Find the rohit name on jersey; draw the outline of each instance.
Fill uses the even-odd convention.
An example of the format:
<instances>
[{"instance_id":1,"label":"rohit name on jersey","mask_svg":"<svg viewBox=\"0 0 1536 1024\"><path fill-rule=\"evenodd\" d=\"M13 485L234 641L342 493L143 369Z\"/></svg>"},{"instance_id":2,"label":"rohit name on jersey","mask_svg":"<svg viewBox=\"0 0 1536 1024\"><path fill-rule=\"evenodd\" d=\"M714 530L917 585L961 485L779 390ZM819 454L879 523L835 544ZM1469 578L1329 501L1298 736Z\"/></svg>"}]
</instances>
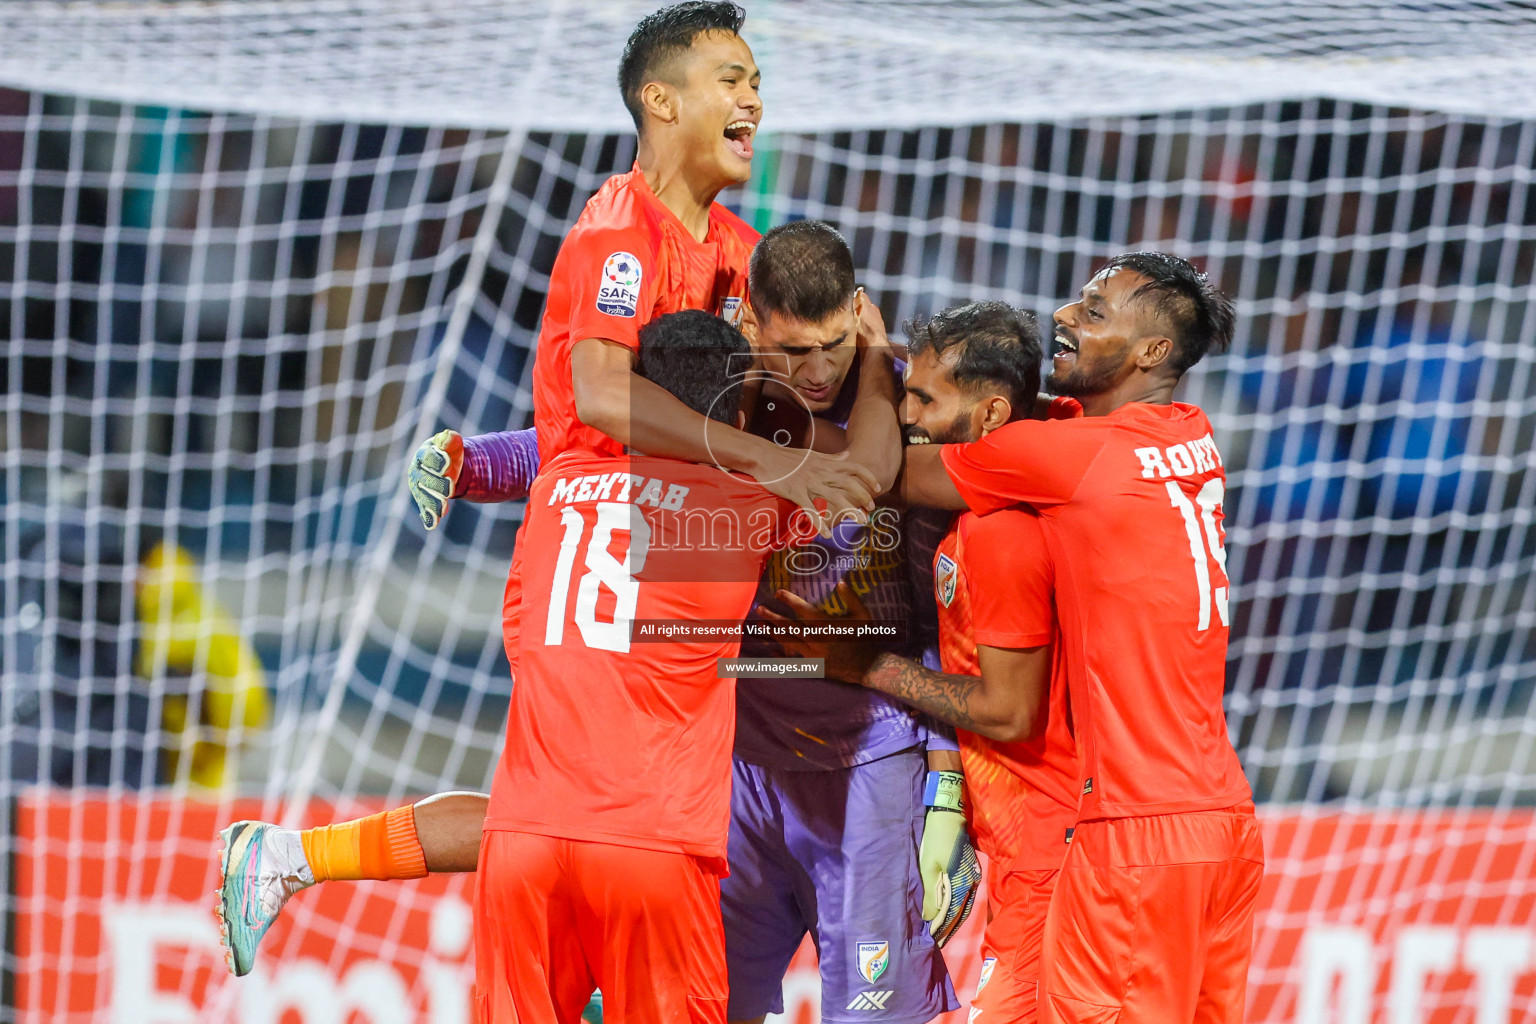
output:
<instances>
[{"instance_id":1,"label":"rohit name on jersey","mask_svg":"<svg viewBox=\"0 0 1536 1024\"><path fill-rule=\"evenodd\" d=\"M590 501L611 501L674 511L681 510L689 491L687 486L667 483L660 479L620 472L557 478L551 490L549 505L566 505Z\"/></svg>"},{"instance_id":2,"label":"rohit name on jersey","mask_svg":"<svg viewBox=\"0 0 1536 1024\"><path fill-rule=\"evenodd\" d=\"M1163 448L1155 447L1143 447L1134 449L1134 453L1140 461L1142 479L1198 476L1204 474L1224 465L1210 433L1201 438Z\"/></svg>"}]
</instances>

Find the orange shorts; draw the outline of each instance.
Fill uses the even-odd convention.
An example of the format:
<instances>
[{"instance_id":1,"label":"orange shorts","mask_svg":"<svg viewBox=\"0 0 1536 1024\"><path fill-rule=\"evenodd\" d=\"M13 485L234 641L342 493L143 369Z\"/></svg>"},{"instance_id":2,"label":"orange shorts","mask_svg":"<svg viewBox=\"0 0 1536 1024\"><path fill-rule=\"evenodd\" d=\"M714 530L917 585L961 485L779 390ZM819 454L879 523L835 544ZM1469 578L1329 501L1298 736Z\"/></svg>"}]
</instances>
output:
<instances>
[{"instance_id":1,"label":"orange shorts","mask_svg":"<svg viewBox=\"0 0 1536 1024\"><path fill-rule=\"evenodd\" d=\"M1156 1022L1160 1024L1242 1024L1254 911L1263 871L1262 841L1251 803L1229 809L1081 822L1075 830L1047 916L1041 968L1040 1020L1065 1024Z\"/></svg>"},{"instance_id":2,"label":"orange shorts","mask_svg":"<svg viewBox=\"0 0 1536 1024\"><path fill-rule=\"evenodd\" d=\"M595 987L603 991L605 1017L637 1024L725 1024L727 985L718 875L707 861L688 855L514 832L486 831L482 844L475 891L476 1007L478 1024L571 1024L578 1021Z\"/></svg>"},{"instance_id":3,"label":"orange shorts","mask_svg":"<svg viewBox=\"0 0 1536 1024\"><path fill-rule=\"evenodd\" d=\"M983 968L969 1018L972 1024L1033 1024L1037 1019L1037 987L1045 921L1059 870L1054 868L1045 870L1011 871L1001 876L989 891L989 916L982 942Z\"/></svg>"}]
</instances>

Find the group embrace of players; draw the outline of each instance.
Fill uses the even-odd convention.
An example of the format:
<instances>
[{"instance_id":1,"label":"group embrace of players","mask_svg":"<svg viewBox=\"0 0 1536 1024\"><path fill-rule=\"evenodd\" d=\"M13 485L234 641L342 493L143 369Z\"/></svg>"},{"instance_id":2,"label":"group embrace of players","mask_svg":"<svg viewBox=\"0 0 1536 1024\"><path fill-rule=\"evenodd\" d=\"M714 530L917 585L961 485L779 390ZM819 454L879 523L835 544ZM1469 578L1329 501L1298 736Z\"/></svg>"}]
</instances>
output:
<instances>
[{"instance_id":1,"label":"group embrace of players","mask_svg":"<svg viewBox=\"0 0 1536 1024\"><path fill-rule=\"evenodd\" d=\"M447 793L367 818L299 832L243 821L223 831L220 927L235 973L250 971L258 943L288 898L315 882L475 870L476 1007L480 1022L574 1022L598 988L609 1021L753 1021L782 1010L782 977L806 933L819 949L824 1020L919 1024L958 1006L939 948L969 912L979 876L972 841L990 865L983 960L971 1021L1241 1021L1262 855L1249 788L1228 739L1222 701L1228 629L1222 522L1224 471L1204 413L1171 399L1182 373L1233 333L1231 305L1183 259L1151 252L1114 257L1056 314L1049 398L1040 396L1041 340L1033 316L998 302L967 303L911 324L901 358L855 278L851 251L829 224L795 221L761 237L713 199L747 178L761 109L756 68L734 3L694 2L661 9L634 29L619 68L619 86L639 132L638 162L592 197L558 253L534 361L534 429L466 438L446 430L421 446L408 480L429 530L455 500L528 502L505 592L505 642L514 678L503 751L490 795ZM775 636L743 652L823 659L824 678L728 678L740 641L729 627L681 640L665 626L750 620ZM812 624L910 624L897 641L830 640Z\"/></svg>"}]
</instances>

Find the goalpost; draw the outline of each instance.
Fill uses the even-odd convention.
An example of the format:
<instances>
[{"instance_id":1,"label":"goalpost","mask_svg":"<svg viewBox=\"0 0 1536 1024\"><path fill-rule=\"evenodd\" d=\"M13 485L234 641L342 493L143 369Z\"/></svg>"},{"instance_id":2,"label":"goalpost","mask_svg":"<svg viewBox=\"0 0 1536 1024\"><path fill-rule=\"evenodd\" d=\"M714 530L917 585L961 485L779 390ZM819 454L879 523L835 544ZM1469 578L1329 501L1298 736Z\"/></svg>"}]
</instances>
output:
<instances>
[{"instance_id":1,"label":"goalpost","mask_svg":"<svg viewBox=\"0 0 1536 1024\"><path fill-rule=\"evenodd\" d=\"M120 1019L271 1019L357 1006L367 1020L450 1020L467 1005L465 880L333 887L295 899L264 951L262 985L225 985L207 947L212 828L239 816L308 821L455 788L487 789L510 681L500 641L501 590L521 507L456 504L437 532L421 531L401 480L411 450L440 425L469 434L527 425L533 339L556 246L592 190L632 162L635 146L612 79L623 38L653 3L252 0L214 3L10 5L0 13L0 315L5 332L0 463L0 851L8 892L0 1021ZM744 33L764 70L765 117L751 183L722 197L759 228L808 216L837 224L890 324L969 299L998 298L1048 316L1109 254L1158 247L1193 259L1238 300L1234 351L1196 366L1179 396L1209 411L1228 472L1229 726L1265 819L1270 871L1257 928L1251 1020L1438 1020L1468 1006L1480 1023L1536 1012L1536 716L1536 78L1536 12L1511 2L943 2L750 4Z\"/></svg>"}]
</instances>

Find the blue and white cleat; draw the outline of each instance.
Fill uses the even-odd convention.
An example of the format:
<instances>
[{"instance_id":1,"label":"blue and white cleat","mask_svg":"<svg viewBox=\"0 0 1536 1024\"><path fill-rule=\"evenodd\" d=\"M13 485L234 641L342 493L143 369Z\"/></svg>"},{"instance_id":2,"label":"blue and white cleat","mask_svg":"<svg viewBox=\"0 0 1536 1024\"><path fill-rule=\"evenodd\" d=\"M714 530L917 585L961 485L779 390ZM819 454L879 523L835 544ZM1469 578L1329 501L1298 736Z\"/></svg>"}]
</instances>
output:
<instances>
[{"instance_id":1,"label":"blue and white cleat","mask_svg":"<svg viewBox=\"0 0 1536 1024\"><path fill-rule=\"evenodd\" d=\"M228 967L236 977L250 973L259 943L290 897L316 882L305 857L298 832L257 821L239 821L218 833L223 844L220 858L221 880L215 907Z\"/></svg>"}]
</instances>

